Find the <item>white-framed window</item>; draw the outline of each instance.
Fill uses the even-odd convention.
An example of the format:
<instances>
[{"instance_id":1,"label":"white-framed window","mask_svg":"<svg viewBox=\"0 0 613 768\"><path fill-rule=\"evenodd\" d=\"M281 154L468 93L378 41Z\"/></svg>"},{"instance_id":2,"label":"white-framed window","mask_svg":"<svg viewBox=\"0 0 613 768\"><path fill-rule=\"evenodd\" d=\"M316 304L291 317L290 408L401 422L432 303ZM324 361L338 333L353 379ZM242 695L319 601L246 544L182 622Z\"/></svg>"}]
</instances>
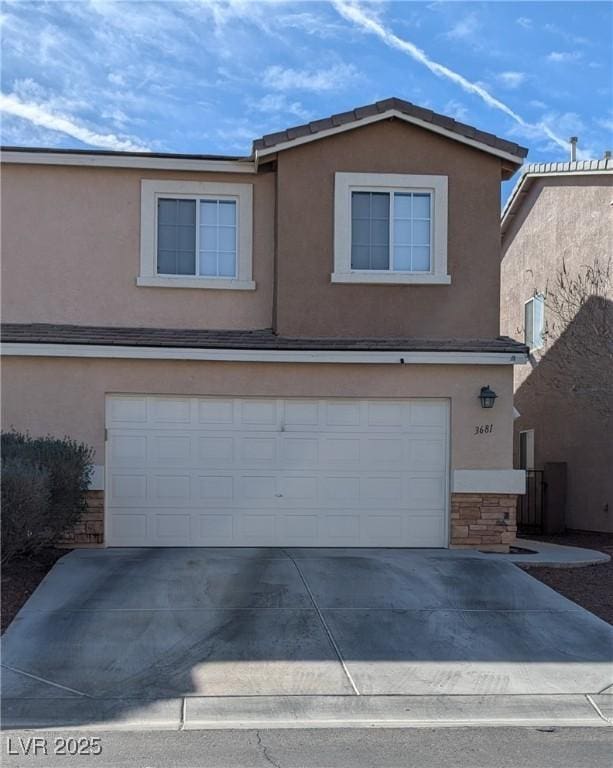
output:
<instances>
[{"instance_id":1,"label":"white-framed window","mask_svg":"<svg viewBox=\"0 0 613 768\"><path fill-rule=\"evenodd\" d=\"M334 247L334 270L331 282L397 284L424 283L451 283L447 270L447 176L433 175L381 174L336 172L335 177Z\"/></svg>"},{"instance_id":2,"label":"white-framed window","mask_svg":"<svg viewBox=\"0 0 613 768\"><path fill-rule=\"evenodd\" d=\"M524 336L525 344L532 350L536 350L540 348L544 345L544 311L545 301L544 296L540 294L536 294L524 303Z\"/></svg>"},{"instance_id":3,"label":"white-framed window","mask_svg":"<svg viewBox=\"0 0 613 768\"><path fill-rule=\"evenodd\" d=\"M246 184L161 180L141 180L141 262L137 285L148 287L198 288L253 290L256 286L252 279L252 184Z\"/></svg>"}]
</instances>

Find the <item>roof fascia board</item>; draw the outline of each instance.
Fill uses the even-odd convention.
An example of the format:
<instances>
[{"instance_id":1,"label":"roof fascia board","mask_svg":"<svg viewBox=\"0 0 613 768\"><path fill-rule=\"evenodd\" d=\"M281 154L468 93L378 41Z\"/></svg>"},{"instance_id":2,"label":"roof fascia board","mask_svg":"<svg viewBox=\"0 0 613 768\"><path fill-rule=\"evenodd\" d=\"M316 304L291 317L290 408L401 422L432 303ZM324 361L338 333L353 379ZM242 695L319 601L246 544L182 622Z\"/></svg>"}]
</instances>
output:
<instances>
[{"instance_id":1,"label":"roof fascia board","mask_svg":"<svg viewBox=\"0 0 613 768\"><path fill-rule=\"evenodd\" d=\"M238 362L360 364L458 364L491 365L522 364L526 362L526 356L521 353L500 352L370 351L230 349L104 345L8 342L2 345L2 356L49 357L73 357L96 358L209 361Z\"/></svg>"},{"instance_id":2,"label":"roof fascia board","mask_svg":"<svg viewBox=\"0 0 613 768\"><path fill-rule=\"evenodd\" d=\"M416 117L405 114L393 108L379 114L366 117L355 121L300 137L266 148L255 150L256 160L281 151L346 131L351 130L392 117L405 121L459 142L509 161L517 165L523 164L524 158L485 144Z\"/></svg>"},{"instance_id":3,"label":"roof fascia board","mask_svg":"<svg viewBox=\"0 0 613 768\"><path fill-rule=\"evenodd\" d=\"M9 151L1 152L0 160L2 163L19 164L33 164L90 167L129 168L180 171L201 171L251 174L256 173L256 164L252 161L212 160L188 158L169 158L115 155L77 154L66 153Z\"/></svg>"}]
</instances>

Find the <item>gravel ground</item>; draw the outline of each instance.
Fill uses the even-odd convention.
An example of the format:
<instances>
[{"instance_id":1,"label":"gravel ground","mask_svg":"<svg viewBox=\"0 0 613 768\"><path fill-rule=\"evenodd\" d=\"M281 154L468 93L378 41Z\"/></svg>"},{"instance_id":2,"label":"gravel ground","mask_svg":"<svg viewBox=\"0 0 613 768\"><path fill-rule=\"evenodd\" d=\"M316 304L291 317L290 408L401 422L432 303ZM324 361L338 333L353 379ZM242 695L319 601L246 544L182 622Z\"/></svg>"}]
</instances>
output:
<instances>
[{"instance_id":1,"label":"gravel ground","mask_svg":"<svg viewBox=\"0 0 613 768\"><path fill-rule=\"evenodd\" d=\"M576 568L558 568L522 566L529 574L606 621L613 625L613 559L606 563ZM529 538L561 545L574 546L597 550L613 556L613 534L585 532L569 532L563 535L549 536L530 536Z\"/></svg>"},{"instance_id":2,"label":"gravel ground","mask_svg":"<svg viewBox=\"0 0 613 768\"><path fill-rule=\"evenodd\" d=\"M41 551L35 555L23 558L16 558L2 565L1 627L0 631L4 632L21 607L30 596L57 560L71 550L65 549L49 548Z\"/></svg>"}]
</instances>

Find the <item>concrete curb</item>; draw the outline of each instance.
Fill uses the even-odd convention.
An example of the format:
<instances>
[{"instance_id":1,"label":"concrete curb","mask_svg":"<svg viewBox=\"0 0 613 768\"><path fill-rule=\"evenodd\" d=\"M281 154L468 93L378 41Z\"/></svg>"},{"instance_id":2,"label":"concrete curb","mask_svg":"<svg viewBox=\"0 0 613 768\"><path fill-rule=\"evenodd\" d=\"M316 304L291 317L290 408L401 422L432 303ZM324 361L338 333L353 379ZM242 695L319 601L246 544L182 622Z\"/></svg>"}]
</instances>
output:
<instances>
[{"instance_id":1,"label":"concrete curb","mask_svg":"<svg viewBox=\"0 0 613 768\"><path fill-rule=\"evenodd\" d=\"M534 554L523 554L519 553L499 556L517 565L554 568L576 568L609 562L611 558L607 553L580 547L575 547L525 539L517 539L515 544L520 547L534 551Z\"/></svg>"},{"instance_id":2,"label":"concrete curb","mask_svg":"<svg viewBox=\"0 0 613 768\"><path fill-rule=\"evenodd\" d=\"M107 699L4 699L2 703L2 726L3 730L55 728L122 730L173 730L315 728L506 726L584 726L611 727L609 697L578 694L538 695L370 696L235 696L189 697L154 701Z\"/></svg>"}]
</instances>

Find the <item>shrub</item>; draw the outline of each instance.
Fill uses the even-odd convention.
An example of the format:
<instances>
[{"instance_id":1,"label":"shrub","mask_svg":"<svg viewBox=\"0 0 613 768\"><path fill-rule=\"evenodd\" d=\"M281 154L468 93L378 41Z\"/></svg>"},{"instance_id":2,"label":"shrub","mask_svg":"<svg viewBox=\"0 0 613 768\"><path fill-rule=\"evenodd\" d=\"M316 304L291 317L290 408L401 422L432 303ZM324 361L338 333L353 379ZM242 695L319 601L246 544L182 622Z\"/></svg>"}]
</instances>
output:
<instances>
[{"instance_id":1,"label":"shrub","mask_svg":"<svg viewBox=\"0 0 613 768\"><path fill-rule=\"evenodd\" d=\"M48 524L48 513L50 497L49 475L47 471L39 467L12 458L2 462L1 495L2 513L1 522L2 544L2 563L16 556L35 551L49 543L51 536Z\"/></svg>"},{"instance_id":2,"label":"shrub","mask_svg":"<svg viewBox=\"0 0 613 768\"><path fill-rule=\"evenodd\" d=\"M35 438L13 431L1 434L2 464L2 515L3 561L17 552L27 553L56 542L64 532L73 527L86 509L86 495L93 466L93 449L68 438L59 439L51 437ZM26 493L28 478L33 479L32 494ZM5 471L8 479L5 484Z\"/></svg>"}]
</instances>

